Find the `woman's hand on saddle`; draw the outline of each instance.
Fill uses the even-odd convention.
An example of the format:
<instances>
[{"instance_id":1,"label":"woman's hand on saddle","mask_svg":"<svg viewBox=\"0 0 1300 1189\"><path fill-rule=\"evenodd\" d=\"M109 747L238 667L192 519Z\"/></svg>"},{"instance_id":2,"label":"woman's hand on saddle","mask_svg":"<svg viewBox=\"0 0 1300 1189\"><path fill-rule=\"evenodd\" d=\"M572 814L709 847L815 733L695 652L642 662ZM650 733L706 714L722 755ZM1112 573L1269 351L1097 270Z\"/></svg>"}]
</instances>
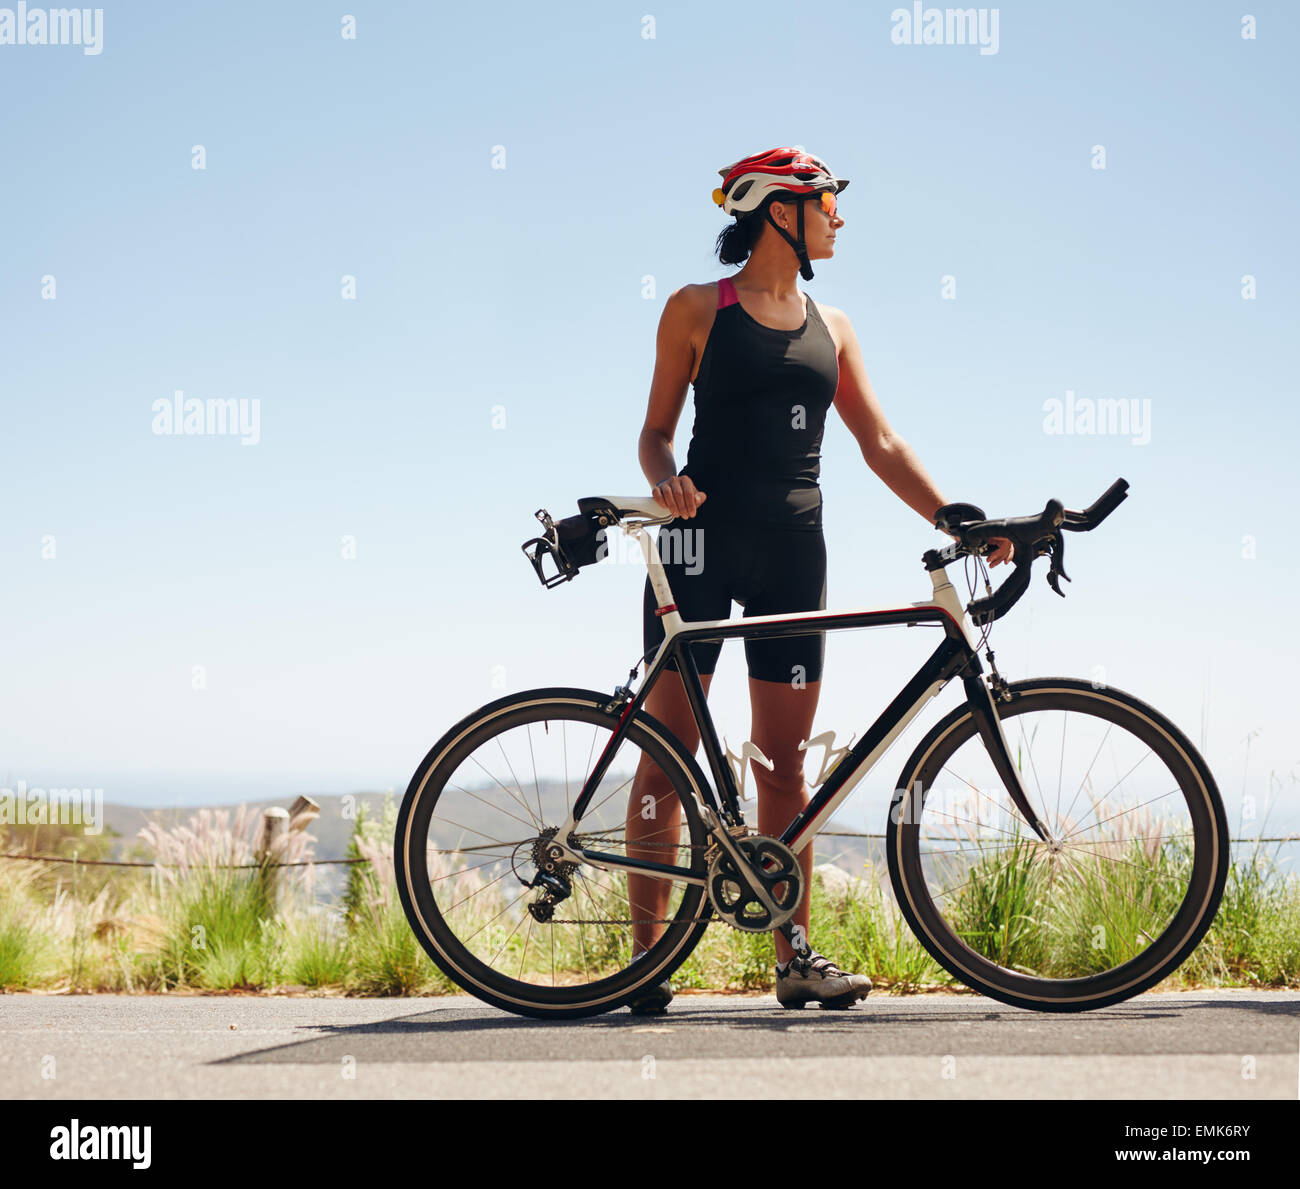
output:
<instances>
[{"instance_id":1,"label":"woman's hand on saddle","mask_svg":"<svg viewBox=\"0 0 1300 1189\"><path fill-rule=\"evenodd\" d=\"M655 486L652 491L653 498L677 517L686 518L694 518L697 508L706 500L706 495L698 491L690 477L677 475L668 477Z\"/></svg>"}]
</instances>

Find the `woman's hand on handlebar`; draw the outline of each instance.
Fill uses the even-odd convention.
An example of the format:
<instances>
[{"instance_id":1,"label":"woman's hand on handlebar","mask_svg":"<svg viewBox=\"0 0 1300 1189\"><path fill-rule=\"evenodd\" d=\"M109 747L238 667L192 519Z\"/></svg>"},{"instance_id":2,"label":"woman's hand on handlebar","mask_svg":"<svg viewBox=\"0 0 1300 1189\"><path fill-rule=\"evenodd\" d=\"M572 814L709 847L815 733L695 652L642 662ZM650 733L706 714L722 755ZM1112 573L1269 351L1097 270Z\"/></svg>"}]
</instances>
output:
<instances>
[{"instance_id":1,"label":"woman's hand on handlebar","mask_svg":"<svg viewBox=\"0 0 1300 1189\"><path fill-rule=\"evenodd\" d=\"M690 477L678 475L668 477L655 486L652 491L653 498L677 517L686 518L694 517L697 509L707 497L704 493L698 491Z\"/></svg>"},{"instance_id":2,"label":"woman's hand on handlebar","mask_svg":"<svg viewBox=\"0 0 1300 1189\"><path fill-rule=\"evenodd\" d=\"M988 542L994 548L984 555L988 560L988 565L1000 565L1006 561L1015 561L1015 542L1009 540L1005 537L989 537ZM955 541L961 541L961 537L945 528L944 531Z\"/></svg>"},{"instance_id":3,"label":"woman's hand on handlebar","mask_svg":"<svg viewBox=\"0 0 1300 1189\"><path fill-rule=\"evenodd\" d=\"M1012 541L1006 538L996 537L991 537L988 542L994 547L990 553L986 555L990 567L1014 560L1014 545Z\"/></svg>"},{"instance_id":4,"label":"woman's hand on handlebar","mask_svg":"<svg viewBox=\"0 0 1300 1189\"><path fill-rule=\"evenodd\" d=\"M989 544L994 548L985 556L990 567L1014 560L1014 544L1010 539L999 537L989 537ZM957 533L943 530L956 541L960 539Z\"/></svg>"}]
</instances>

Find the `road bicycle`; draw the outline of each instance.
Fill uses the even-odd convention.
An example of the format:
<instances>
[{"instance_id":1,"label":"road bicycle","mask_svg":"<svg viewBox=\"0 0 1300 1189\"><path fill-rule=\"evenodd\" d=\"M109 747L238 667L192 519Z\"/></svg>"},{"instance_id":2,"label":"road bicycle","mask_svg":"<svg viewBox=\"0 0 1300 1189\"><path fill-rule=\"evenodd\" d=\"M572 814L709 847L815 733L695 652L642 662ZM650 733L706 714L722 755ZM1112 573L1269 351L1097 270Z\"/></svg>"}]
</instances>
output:
<instances>
[{"instance_id":1,"label":"road bicycle","mask_svg":"<svg viewBox=\"0 0 1300 1189\"><path fill-rule=\"evenodd\" d=\"M414 773L400 810L393 851L402 906L423 949L452 982L488 1003L521 1015L552 1019L604 1013L670 976L692 952L713 919L748 933L780 931L801 956L810 953L804 931L791 923L807 890L797 858L920 710L951 681L960 678L966 697L917 744L894 786L883 845L900 915L935 961L964 985L1004 1003L1040 1011L1073 1012L1113 1005L1159 983L1186 960L1214 920L1227 876L1229 837L1222 800L1206 763L1180 729L1137 697L1095 681L1053 677L1009 682L997 671L988 630L1023 597L1037 557L1051 557L1047 582L1062 595L1064 533L1094 530L1126 497L1128 483L1120 478L1088 509L1070 512L1055 498L1037 515L988 520L974 504L948 504L934 519L954 540L922 556L934 590L928 599L884 607L684 622L673 601L659 549L670 514L651 497L579 499L579 514L555 522L543 508L534 513L546 531L521 547L548 589L602 558L616 529L640 544L666 637L611 693L558 686L510 694L467 715L440 738ZM832 731L799 744L825 749L809 803L775 838L746 826L741 803L747 762L771 764L750 741L736 754L720 745L690 646L694 641L767 638L882 625L931 626L942 633L936 649L856 743L836 749ZM671 657L676 660L709 770L642 705ZM668 883L668 911L649 918L629 893L629 872ZM982 563L994 536L1014 542L1013 572L994 592ZM628 809L638 769L654 774L678 813L650 795ZM634 961L630 929L640 921L662 926L656 941ZM945 568L963 558L972 600L964 609ZM668 824L634 841L625 836L628 812ZM987 593L975 599L972 563Z\"/></svg>"}]
</instances>

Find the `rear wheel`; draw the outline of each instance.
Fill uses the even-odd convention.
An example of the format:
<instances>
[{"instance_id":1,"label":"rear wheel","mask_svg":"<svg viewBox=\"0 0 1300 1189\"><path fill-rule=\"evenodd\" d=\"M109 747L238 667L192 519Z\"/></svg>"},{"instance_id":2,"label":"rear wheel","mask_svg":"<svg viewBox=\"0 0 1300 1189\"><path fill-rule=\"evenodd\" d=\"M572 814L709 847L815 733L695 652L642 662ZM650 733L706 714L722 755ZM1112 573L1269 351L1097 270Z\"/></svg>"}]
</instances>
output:
<instances>
[{"instance_id":1,"label":"rear wheel","mask_svg":"<svg viewBox=\"0 0 1300 1189\"><path fill-rule=\"evenodd\" d=\"M995 704L1030 803L1050 834L1040 840L1015 808L984 747L967 704L942 720L917 747L899 780L887 832L888 863L899 905L912 929L938 963L969 986L1008 1004L1045 1011L1081 1011L1122 1001L1156 984L1183 964L1211 924L1227 877L1229 837L1222 801L1204 761L1176 726L1130 694L1069 679L1039 679L1011 684L1012 701Z\"/></svg>"},{"instance_id":2,"label":"rear wheel","mask_svg":"<svg viewBox=\"0 0 1300 1189\"><path fill-rule=\"evenodd\" d=\"M667 728L645 712L637 715L576 829L575 845L613 855L629 855L625 821L633 776L643 756L659 770L681 812L673 815L662 802L650 802L639 811L676 820L651 838L656 862L681 869L699 882L674 876L662 934L641 959L631 966L634 912L624 871L587 864L550 864L546 851L621 718L600 708L609 696L586 690L546 689L515 695L487 705L452 728L428 754L411 781L399 815L394 846L396 877L404 909L420 943L440 969L465 990L492 1004L520 1014L549 1018L592 1015L624 1004L639 988L663 981L688 957L707 925L709 907L705 893L707 832L697 813L695 797L705 783L697 764Z\"/></svg>"}]
</instances>

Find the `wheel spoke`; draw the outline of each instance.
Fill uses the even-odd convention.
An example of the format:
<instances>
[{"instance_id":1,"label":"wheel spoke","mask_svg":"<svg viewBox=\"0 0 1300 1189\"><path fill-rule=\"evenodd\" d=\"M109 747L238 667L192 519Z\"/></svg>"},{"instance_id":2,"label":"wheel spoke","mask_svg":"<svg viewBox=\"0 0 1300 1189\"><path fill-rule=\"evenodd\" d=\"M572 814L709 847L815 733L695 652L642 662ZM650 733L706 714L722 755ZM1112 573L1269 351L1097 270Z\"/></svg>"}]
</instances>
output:
<instances>
[{"instance_id":1,"label":"wheel spoke","mask_svg":"<svg viewBox=\"0 0 1300 1189\"><path fill-rule=\"evenodd\" d=\"M630 776L603 798L597 805L589 807L583 818L584 822L589 817L597 813L611 798L628 785L635 779L635 775Z\"/></svg>"},{"instance_id":2,"label":"wheel spoke","mask_svg":"<svg viewBox=\"0 0 1300 1189\"><path fill-rule=\"evenodd\" d=\"M1025 716L1018 716L1021 737L1030 761L1030 767L1038 794L1039 803L1046 809L1046 803L1039 780L1031 741L1025 740L1024 733L1024 725L1023 720ZM1029 791L1025 789L1026 799ZM1037 738L1037 729L1033 736Z\"/></svg>"},{"instance_id":3,"label":"wheel spoke","mask_svg":"<svg viewBox=\"0 0 1300 1189\"><path fill-rule=\"evenodd\" d=\"M518 802L529 816L533 817L531 808L523 797L501 781L492 773L485 766L477 757L471 757L476 765L495 783L510 796ZM542 828L540 818L533 818L533 823L538 829ZM519 782L512 769L511 776L517 786ZM510 766L509 758L505 756L503 750L503 756L506 760L508 766Z\"/></svg>"},{"instance_id":4,"label":"wheel spoke","mask_svg":"<svg viewBox=\"0 0 1300 1189\"><path fill-rule=\"evenodd\" d=\"M528 741L530 759L532 763L535 789L538 800L538 821L543 821L545 816L541 806L541 795L532 737L531 724L527 724L526 730ZM547 728L549 734L549 724L544 724ZM499 737L497 746L501 746Z\"/></svg>"},{"instance_id":5,"label":"wheel spoke","mask_svg":"<svg viewBox=\"0 0 1300 1189\"><path fill-rule=\"evenodd\" d=\"M512 901L501 909L475 931L464 939L467 942L475 937L507 911L514 906L527 895L530 889L525 889ZM517 923L515 927L512 931L511 936L519 928Z\"/></svg>"},{"instance_id":6,"label":"wheel spoke","mask_svg":"<svg viewBox=\"0 0 1300 1189\"><path fill-rule=\"evenodd\" d=\"M458 869L440 876L433 877L429 882L436 883L444 881L448 879L462 877L468 873L482 868L496 865L502 860L498 858L489 860L485 862L469 867Z\"/></svg>"},{"instance_id":7,"label":"wheel spoke","mask_svg":"<svg viewBox=\"0 0 1300 1189\"><path fill-rule=\"evenodd\" d=\"M440 855L453 854L470 854L502 849L512 851L525 844L533 841L532 837L521 840L495 842L479 846L447 848L427 848L427 853Z\"/></svg>"},{"instance_id":8,"label":"wheel spoke","mask_svg":"<svg viewBox=\"0 0 1300 1189\"><path fill-rule=\"evenodd\" d=\"M470 790L458 789L462 793L497 811L502 813L525 826L533 825L540 829L540 825L536 821L532 822L527 821L491 802ZM525 805L525 810L531 813L530 809Z\"/></svg>"},{"instance_id":9,"label":"wheel spoke","mask_svg":"<svg viewBox=\"0 0 1300 1189\"><path fill-rule=\"evenodd\" d=\"M1108 724L1106 731L1099 743L1095 754L1083 776L1066 811L1065 817L1067 820L1080 793L1088 780L1093 766L1108 738L1113 724Z\"/></svg>"},{"instance_id":10,"label":"wheel spoke","mask_svg":"<svg viewBox=\"0 0 1300 1189\"><path fill-rule=\"evenodd\" d=\"M1056 802L1056 816L1052 830L1053 834L1061 824L1060 811L1060 802L1062 790L1062 784L1064 772L1065 746L1066 733L1068 724L1068 714L1062 710L1062 726L1060 756L1060 762L1058 768L1058 784Z\"/></svg>"},{"instance_id":11,"label":"wheel spoke","mask_svg":"<svg viewBox=\"0 0 1300 1189\"><path fill-rule=\"evenodd\" d=\"M483 832L472 827L466 826L447 817L441 819L440 824L444 824L454 826L464 832L476 834L480 837L489 839L493 846L499 847L509 845Z\"/></svg>"},{"instance_id":12,"label":"wheel spoke","mask_svg":"<svg viewBox=\"0 0 1300 1189\"><path fill-rule=\"evenodd\" d=\"M1171 795L1181 794L1181 789L1175 788L1150 799L1111 816L1093 823L1094 827L1099 827L1109 821L1117 820L1128 814ZM1084 827L1082 827L1063 836L1063 841L1072 837Z\"/></svg>"}]
</instances>

